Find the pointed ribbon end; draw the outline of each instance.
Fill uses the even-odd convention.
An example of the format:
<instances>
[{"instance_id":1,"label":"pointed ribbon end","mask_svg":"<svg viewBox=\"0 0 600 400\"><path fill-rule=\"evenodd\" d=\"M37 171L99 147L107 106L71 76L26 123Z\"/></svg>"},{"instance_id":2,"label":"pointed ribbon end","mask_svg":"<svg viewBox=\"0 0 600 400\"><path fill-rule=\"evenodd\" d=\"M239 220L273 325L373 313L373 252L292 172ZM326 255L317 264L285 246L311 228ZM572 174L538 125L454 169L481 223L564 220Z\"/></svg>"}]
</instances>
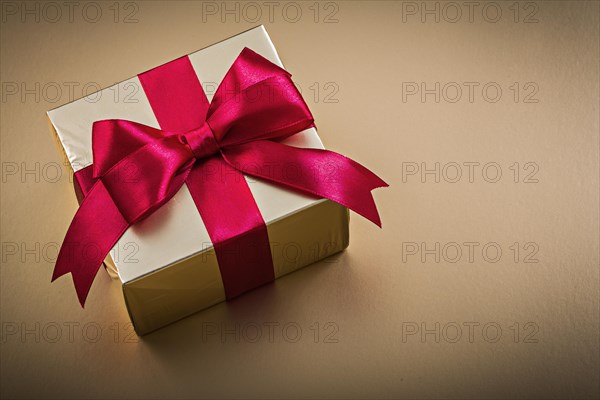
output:
<instances>
[{"instance_id":1,"label":"pointed ribbon end","mask_svg":"<svg viewBox=\"0 0 600 400\"><path fill-rule=\"evenodd\" d=\"M374 181L375 186L372 189L388 187L390 185L380 178L378 176L374 175L377 179L375 183Z\"/></svg>"},{"instance_id":2,"label":"pointed ribbon end","mask_svg":"<svg viewBox=\"0 0 600 400\"><path fill-rule=\"evenodd\" d=\"M371 194L372 209L370 211L368 216L365 217L375 224L380 228L382 228L382 224L372 193ZM389 187L389 184L388 184L376 175L372 175L378 179L374 184L374 185L371 189L371 191L378 188L382 188Z\"/></svg>"},{"instance_id":3,"label":"pointed ribbon end","mask_svg":"<svg viewBox=\"0 0 600 400\"><path fill-rule=\"evenodd\" d=\"M379 215L376 209L375 212L373 216L368 217L368 219L380 228L382 228L382 223Z\"/></svg>"},{"instance_id":4,"label":"pointed ribbon end","mask_svg":"<svg viewBox=\"0 0 600 400\"><path fill-rule=\"evenodd\" d=\"M69 272L70 271L62 271L57 267L55 267L55 268L52 275L51 282L53 282L57 279Z\"/></svg>"},{"instance_id":5,"label":"pointed ribbon end","mask_svg":"<svg viewBox=\"0 0 600 400\"><path fill-rule=\"evenodd\" d=\"M382 223L374 200L370 191L367 198L364 198L365 202L358 207L349 207L359 214L376 225L380 228L382 228ZM343 204L348 207L350 205L347 204Z\"/></svg>"},{"instance_id":6,"label":"pointed ribbon end","mask_svg":"<svg viewBox=\"0 0 600 400\"><path fill-rule=\"evenodd\" d=\"M77 291L77 293L78 299L82 309L84 309L85 301L87 297L87 293L82 293L79 291Z\"/></svg>"},{"instance_id":7,"label":"pointed ribbon end","mask_svg":"<svg viewBox=\"0 0 600 400\"><path fill-rule=\"evenodd\" d=\"M80 304L83 309L84 305L88 295L91 288L91 282L87 283L88 282L82 282L82 279L77 279L73 274L73 280L77 295Z\"/></svg>"}]
</instances>

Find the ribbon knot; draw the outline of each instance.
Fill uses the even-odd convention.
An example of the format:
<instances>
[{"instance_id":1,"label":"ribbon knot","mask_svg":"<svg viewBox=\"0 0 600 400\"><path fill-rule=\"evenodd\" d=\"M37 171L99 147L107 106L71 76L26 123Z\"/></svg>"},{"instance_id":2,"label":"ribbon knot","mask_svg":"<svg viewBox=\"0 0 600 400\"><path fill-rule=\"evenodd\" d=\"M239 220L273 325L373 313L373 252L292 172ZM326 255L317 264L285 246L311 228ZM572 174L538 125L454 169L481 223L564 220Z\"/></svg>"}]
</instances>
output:
<instances>
[{"instance_id":1,"label":"ribbon knot","mask_svg":"<svg viewBox=\"0 0 600 400\"><path fill-rule=\"evenodd\" d=\"M192 130L180 135L179 137L180 141L188 146L196 159L207 158L220 152L220 147L215 138L212 129L206 121L201 127Z\"/></svg>"}]
</instances>

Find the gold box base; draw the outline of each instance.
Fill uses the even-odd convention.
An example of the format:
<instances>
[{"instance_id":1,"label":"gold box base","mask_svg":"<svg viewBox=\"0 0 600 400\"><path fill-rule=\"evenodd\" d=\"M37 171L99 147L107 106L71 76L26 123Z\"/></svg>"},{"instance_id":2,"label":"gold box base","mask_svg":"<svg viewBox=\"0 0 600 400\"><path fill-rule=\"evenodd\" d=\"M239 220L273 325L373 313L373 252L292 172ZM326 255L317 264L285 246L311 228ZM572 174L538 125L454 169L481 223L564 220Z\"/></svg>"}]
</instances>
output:
<instances>
[{"instance_id":1,"label":"gold box base","mask_svg":"<svg viewBox=\"0 0 600 400\"><path fill-rule=\"evenodd\" d=\"M225 293L214 249L211 248L123 285L123 292L129 314L136 332L143 335L218 303L225 301ZM267 225L276 278L280 277L345 249L349 243L349 214L346 208L327 199L315 205L307 208Z\"/></svg>"}]
</instances>

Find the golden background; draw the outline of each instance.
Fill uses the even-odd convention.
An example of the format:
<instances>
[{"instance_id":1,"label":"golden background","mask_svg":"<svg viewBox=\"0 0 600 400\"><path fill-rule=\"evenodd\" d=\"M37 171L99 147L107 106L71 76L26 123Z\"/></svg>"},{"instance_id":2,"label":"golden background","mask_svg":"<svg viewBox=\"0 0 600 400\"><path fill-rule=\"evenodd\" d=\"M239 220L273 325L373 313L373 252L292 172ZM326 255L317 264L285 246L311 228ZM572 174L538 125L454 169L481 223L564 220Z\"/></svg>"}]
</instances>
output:
<instances>
[{"instance_id":1,"label":"golden background","mask_svg":"<svg viewBox=\"0 0 600 400\"><path fill-rule=\"evenodd\" d=\"M67 3L3 1L1 28L1 242L1 397L124 398L240 397L433 398L591 398L599 397L599 3L594 1L494 2L316 2L78 2L70 14ZM69 176L48 130L45 111L260 24L265 25L285 65L292 72L314 114L324 145L359 161L383 177L391 187L375 191L384 226L383 231L352 213L349 248L339 255L311 266L229 303L219 305L142 338L132 335L119 284L100 272L83 311L68 277L50 284L54 256L77 206ZM115 101L125 101L127 93L115 93Z\"/></svg>"}]
</instances>

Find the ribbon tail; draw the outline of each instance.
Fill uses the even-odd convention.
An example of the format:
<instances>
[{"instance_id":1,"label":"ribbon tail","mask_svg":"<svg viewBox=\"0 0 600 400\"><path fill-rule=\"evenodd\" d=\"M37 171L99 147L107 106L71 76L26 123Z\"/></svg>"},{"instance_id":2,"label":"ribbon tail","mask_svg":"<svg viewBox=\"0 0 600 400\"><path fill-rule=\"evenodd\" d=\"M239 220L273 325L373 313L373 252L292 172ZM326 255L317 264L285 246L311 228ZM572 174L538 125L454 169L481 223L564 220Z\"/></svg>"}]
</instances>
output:
<instances>
[{"instance_id":1,"label":"ribbon tail","mask_svg":"<svg viewBox=\"0 0 600 400\"><path fill-rule=\"evenodd\" d=\"M264 140L251 142L222 150L223 156L227 162L235 168L249 175L264 179L303 192L332 200L356 212L381 227L381 221L371 191L376 188L389 186L382 179L360 164L342 155L328 150L299 148L272 141Z\"/></svg>"},{"instance_id":2,"label":"ribbon tail","mask_svg":"<svg viewBox=\"0 0 600 400\"><path fill-rule=\"evenodd\" d=\"M127 228L129 224L118 209L102 182L98 181L87 194L70 225L60 250L52 277L52 281L70 272L72 276L74 284L80 304L83 307L94 279L103 261Z\"/></svg>"}]
</instances>

